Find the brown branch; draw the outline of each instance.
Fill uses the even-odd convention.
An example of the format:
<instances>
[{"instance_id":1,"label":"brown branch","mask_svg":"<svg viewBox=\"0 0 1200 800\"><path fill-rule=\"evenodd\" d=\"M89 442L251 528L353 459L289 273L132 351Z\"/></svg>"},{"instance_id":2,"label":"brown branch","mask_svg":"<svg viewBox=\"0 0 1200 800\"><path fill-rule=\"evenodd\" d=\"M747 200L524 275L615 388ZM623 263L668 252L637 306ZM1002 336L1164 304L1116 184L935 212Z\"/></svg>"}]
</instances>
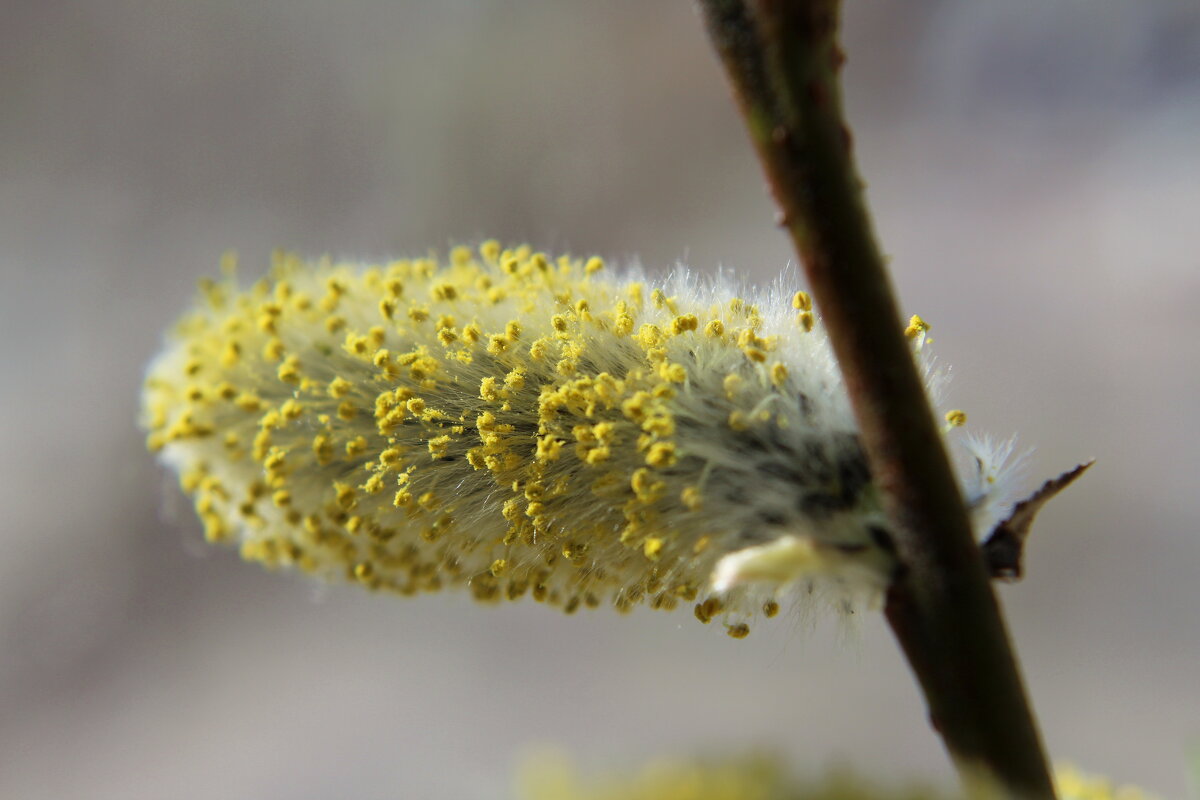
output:
<instances>
[{"instance_id":1,"label":"brown branch","mask_svg":"<svg viewBox=\"0 0 1200 800\"><path fill-rule=\"evenodd\" d=\"M903 569L888 593L886 615L924 691L931 719L965 778L992 777L1014 798L1052 798L1054 794L1043 751L996 600L907 342L888 278L872 230L843 117L838 71L843 59L837 40L838 0L698 0L710 35L722 60L781 213L780 220L796 246L846 380L874 477L883 492Z\"/></svg>"}]
</instances>

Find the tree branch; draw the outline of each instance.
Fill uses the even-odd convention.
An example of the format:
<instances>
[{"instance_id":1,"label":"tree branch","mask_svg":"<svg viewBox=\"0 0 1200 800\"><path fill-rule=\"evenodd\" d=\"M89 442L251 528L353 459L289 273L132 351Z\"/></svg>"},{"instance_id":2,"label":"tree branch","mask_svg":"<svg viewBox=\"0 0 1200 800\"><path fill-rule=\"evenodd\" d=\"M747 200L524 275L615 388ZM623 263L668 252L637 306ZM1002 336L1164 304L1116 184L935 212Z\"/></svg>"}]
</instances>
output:
<instances>
[{"instance_id":1,"label":"tree branch","mask_svg":"<svg viewBox=\"0 0 1200 800\"><path fill-rule=\"evenodd\" d=\"M838 0L699 0L710 36L722 60L781 213L780 222L794 241L842 370L874 476L885 498L902 567L888 594L886 615L924 691L931 719L966 780L990 775L1015 798L1053 798L1054 794L1043 750L995 597L909 346L872 228L852 156L851 137L843 121L838 73L843 59L837 40Z\"/></svg>"}]
</instances>

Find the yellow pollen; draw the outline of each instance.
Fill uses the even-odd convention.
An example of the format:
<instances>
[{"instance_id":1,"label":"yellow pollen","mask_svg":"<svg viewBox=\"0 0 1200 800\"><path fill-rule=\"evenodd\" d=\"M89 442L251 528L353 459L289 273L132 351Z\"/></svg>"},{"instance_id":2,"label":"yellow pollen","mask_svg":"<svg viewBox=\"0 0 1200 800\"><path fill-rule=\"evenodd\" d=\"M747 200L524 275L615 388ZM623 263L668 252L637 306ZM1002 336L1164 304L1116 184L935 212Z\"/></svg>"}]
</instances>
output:
<instances>
[{"instance_id":1,"label":"yellow pollen","mask_svg":"<svg viewBox=\"0 0 1200 800\"><path fill-rule=\"evenodd\" d=\"M770 369L771 382L777 387L782 387L786 382L789 374L787 368L784 364L776 362Z\"/></svg>"},{"instance_id":2,"label":"yellow pollen","mask_svg":"<svg viewBox=\"0 0 1200 800\"><path fill-rule=\"evenodd\" d=\"M685 314L674 318L671 325L672 334L678 335L688 331L695 331L698 327L698 317L694 314Z\"/></svg>"},{"instance_id":3,"label":"yellow pollen","mask_svg":"<svg viewBox=\"0 0 1200 800\"><path fill-rule=\"evenodd\" d=\"M662 553L664 547L664 543L662 539L653 537L645 540L643 547L643 552L646 557L653 561L659 559Z\"/></svg>"},{"instance_id":4,"label":"yellow pollen","mask_svg":"<svg viewBox=\"0 0 1200 800\"><path fill-rule=\"evenodd\" d=\"M910 319L909 323L904 332L905 336L910 339L915 337L930 330L930 326L918 315L913 315Z\"/></svg>"},{"instance_id":5,"label":"yellow pollen","mask_svg":"<svg viewBox=\"0 0 1200 800\"><path fill-rule=\"evenodd\" d=\"M353 385L350 382L340 377L336 377L329 382L328 391L329 397L340 398L348 394Z\"/></svg>"},{"instance_id":6,"label":"yellow pollen","mask_svg":"<svg viewBox=\"0 0 1200 800\"><path fill-rule=\"evenodd\" d=\"M451 437L448 435L443 435L430 440L428 444L428 448L431 458L438 459L446 457Z\"/></svg>"},{"instance_id":7,"label":"yellow pollen","mask_svg":"<svg viewBox=\"0 0 1200 800\"><path fill-rule=\"evenodd\" d=\"M744 639L749 635L750 629L748 625L744 623L738 623L740 624L727 625L727 634L731 637L737 639Z\"/></svg>"},{"instance_id":8,"label":"yellow pollen","mask_svg":"<svg viewBox=\"0 0 1200 800\"><path fill-rule=\"evenodd\" d=\"M677 461L676 449L674 444L661 442L652 445L649 450L646 457L646 463L651 466L660 468L674 465Z\"/></svg>"}]
</instances>

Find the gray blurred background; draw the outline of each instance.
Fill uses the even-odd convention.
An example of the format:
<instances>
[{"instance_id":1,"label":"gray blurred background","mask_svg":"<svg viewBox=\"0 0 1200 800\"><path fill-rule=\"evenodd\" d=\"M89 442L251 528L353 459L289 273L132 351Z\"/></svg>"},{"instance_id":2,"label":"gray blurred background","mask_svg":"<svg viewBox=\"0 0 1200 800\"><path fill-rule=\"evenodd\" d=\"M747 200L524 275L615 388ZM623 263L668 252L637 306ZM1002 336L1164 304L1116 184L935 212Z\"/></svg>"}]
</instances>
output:
<instances>
[{"instance_id":1,"label":"gray blurred background","mask_svg":"<svg viewBox=\"0 0 1200 800\"><path fill-rule=\"evenodd\" d=\"M0 507L0 798L498 798L510 792L514 767L531 750L552 742L592 769L637 765L653 754L723 753L768 746L810 770L850 759L874 773L949 778L949 769L887 628L873 615L849 638L832 625L762 624L742 643L695 623L687 612L562 616L530 603L483 609L456 594L401 600L264 572L202 542L188 507L144 450L135 420L143 366L225 248L239 250L247 273L261 271L272 247L371 259L491 236L669 268L682 259L700 271L726 264L754 278L770 279L792 258L698 19L688 2L509 2L8 0L0 5ZM1048 744L1056 755L1179 798L1184 792L1184 749L1200 735L1200 510L1200 376L1200 6L1193 0L907 0L851 3L846 24L848 100L863 171L905 308L933 321L938 355L954 366L953 403L970 411L971 426L1035 445L1030 483L1095 455L1095 470L1045 512L1031 545L1027 580L1001 592Z\"/></svg>"}]
</instances>

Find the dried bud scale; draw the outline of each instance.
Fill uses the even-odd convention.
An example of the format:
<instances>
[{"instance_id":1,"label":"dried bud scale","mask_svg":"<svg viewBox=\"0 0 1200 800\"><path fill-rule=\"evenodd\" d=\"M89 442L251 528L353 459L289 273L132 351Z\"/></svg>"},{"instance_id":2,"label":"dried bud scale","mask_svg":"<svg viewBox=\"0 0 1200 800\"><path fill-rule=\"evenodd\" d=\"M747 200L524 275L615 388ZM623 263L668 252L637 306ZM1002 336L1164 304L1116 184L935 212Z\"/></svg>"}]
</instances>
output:
<instances>
[{"instance_id":1,"label":"dried bud scale","mask_svg":"<svg viewBox=\"0 0 1200 800\"><path fill-rule=\"evenodd\" d=\"M182 321L147 376L143 413L149 446L177 471L212 541L239 541L244 558L407 594L464 584L480 600L516 599L527 594L571 612L582 606L691 605L704 623L720 617L733 637L746 636L748 619L777 613L777 595L789 589L828 589L838 605L879 594L894 568L885 518L860 446L842 382L808 295L778 286L738 297L724 280L706 283L681 272L659 287L632 274L613 276L600 259L579 260L486 242L476 251L455 247L445 264L431 257L372 267L308 263L281 254L270 278L242 291L232 279L202 285L202 303ZM973 439L964 489L987 525L1006 505L1004 451ZM915 317L907 331L922 362L926 323ZM962 411L947 413L947 431L966 421ZM932 390L938 373L925 366Z\"/></svg>"}]
</instances>

